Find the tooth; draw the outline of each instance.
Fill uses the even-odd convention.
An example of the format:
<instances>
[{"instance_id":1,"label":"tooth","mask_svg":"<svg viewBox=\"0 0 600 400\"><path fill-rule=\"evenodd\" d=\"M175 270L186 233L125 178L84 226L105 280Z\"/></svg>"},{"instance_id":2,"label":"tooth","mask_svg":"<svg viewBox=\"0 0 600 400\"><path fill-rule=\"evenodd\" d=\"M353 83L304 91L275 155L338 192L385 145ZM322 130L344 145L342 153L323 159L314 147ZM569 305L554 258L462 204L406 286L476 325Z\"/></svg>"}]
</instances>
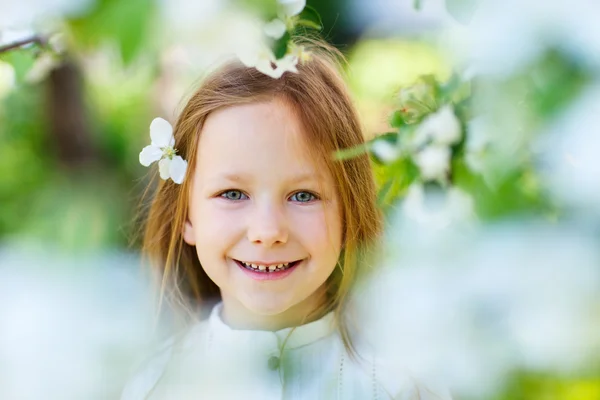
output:
<instances>
[{"instance_id":1,"label":"tooth","mask_svg":"<svg viewBox=\"0 0 600 400\"><path fill-rule=\"evenodd\" d=\"M278 269L279 269L283 268L283 264L279 264L275 267Z\"/></svg>"},{"instance_id":2,"label":"tooth","mask_svg":"<svg viewBox=\"0 0 600 400\"><path fill-rule=\"evenodd\" d=\"M266 270L266 266L264 265L260 265L258 266L259 270L263 271Z\"/></svg>"},{"instance_id":3,"label":"tooth","mask_svg":"<svg viewBox=\"0 0 600 400\"><path fill-rule=\"evenodd\" d=\"M277 267L275 265L271 265L270 267L269 265L269 271L274 271Z\"/></svg>"},{"instance_id":4,"label":"tooth","mask_svg":"<svg viewBox=\"0 0 600 400\"><path fill-rule=\"evenodd\" d=\"M258 269L258 265L254 264L250 264L251 267L255 269Z\"/></svg>"}]
</instances>

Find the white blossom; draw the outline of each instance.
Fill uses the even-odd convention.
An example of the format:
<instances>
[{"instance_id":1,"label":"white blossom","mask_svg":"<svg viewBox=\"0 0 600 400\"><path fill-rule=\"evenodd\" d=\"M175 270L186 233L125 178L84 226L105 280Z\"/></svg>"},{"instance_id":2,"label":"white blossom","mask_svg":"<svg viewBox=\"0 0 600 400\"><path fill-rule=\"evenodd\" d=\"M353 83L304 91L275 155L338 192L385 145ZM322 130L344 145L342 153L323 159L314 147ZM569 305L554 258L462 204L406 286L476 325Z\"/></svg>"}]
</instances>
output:
<instances>
[{"instance_id":1,"label":"white blossom","mask_svg":"<svg viewBox=\"0 0 600 400\"><path fill-rule=\"evenodd\" d=\"M458 26L443 37L442 47L450 49L484 75L490 74L507 77L530 64L548 48L561 48L581 61L597 67L600 62L600 26L597 22L598 10L598 2L594 0L580 0L570 1L560 0L548 2L536 0L507 0L502 2L480 1L468 26Z\"/></svg>"},{"instance_id":2,"label":"white blossom","mask_svg":"<svg viewBox=\"0 0 600 400\"><path fill-rule=\"evenodd\" d=\"M380 139L372 142L370 149L373 154L384 163L391 163L398 159L400 155L400 149L386 140Z\"/></svg>"},{"instance_id":3,"label":"white blossom","mask_svg":"<svg viewBox=\"0 0 600 400\"><path fill-rule=\"evenodd\" d=\"M276 79L280 78L287 71L296 73L298 72L296 66L298 62L298 57L292 54L287 54L281 59L276 59L272 51L266 46L261 46L257 51L251 49L245 52L238 53L238 56L242 63L248 67L253 67L262 73Z\"/></svg>"},{"instance_id":4,"label":"white blossom","mask_svg":"<svg viewBox=\"0 0 600 400\"><path fill-rule=\"evenodd\" d=\"M0 29L7 28L30 28L47 22L53 20L84 15L90 11L95 6L96 0L22 0L20 1L3 1L0 7L2 11L0 14Z\"/></svg>"},{"instance_id":5,"label":"white blossom","mask_svg":"<svg viewBox=\"0 0 600 400\"><path fill-rule=\"evenodd\" d=\"M175 142L172 126L165 120L161 118L155 118L150 125L150 129L151 145L146 146L139 155L139 160L141 164L147 167L155 161L159 161L159 173L162 179L166 180L170 178L177 184L182 183L186 173L187 167L187 162L177 155L174 148Z\"/></svg>"},{"instance_id":6,"label":"white blossom","mask_svg":"<svg viewBox=\"0 0 600 400\"><path fill-rule=\"evenodd\" d=\"M471 220L474 215L472 198L468 194L456 187L451 187L446 190L433 193L426 193L425 189L421 183L414 183L409 188L402 207L402 214L406 219L415 223L421 228L428 230L435 229L442 229L448 226L453 222L458 221L466 221Z\"/></svg>"},{"instance_id":7,"label":"white blossom","mask_svg":"<svg viewBox=\"0 0 600 400\"><path fill-rule=\"evenodd\" d=\"M552 194L571 206L590 212L596 216L600 216L600 160L598 156L600 152L600 137L598 133L598 127L600 123L600 81L585 90L580 97L571 104L560 117L556 118L536 141L534 146L543 176L548 182Z\"/></svg>"},{"instance_id":8,"label":"white blossom","mask_svg":"<svg viewBox=\"0 0 600 400\"><path fill-rule=\"evenodd\" d=\"M284 15L289 17L299 15L306 6L306 0L278 0L279 5L281 8Z\"/></svg>"},{"instance_id":9,"label":"white blossom","mask_svg":"<svg viewBox=\"0 0 600 400\"><path fill-rule=\"evenodd\" d=\"M5 62L0 61L0 100L7 96L10 91L15 87L16 81L16 77L14 69L11 65Z\"/></svg>"},{"instance_id":10,"label":"white blossom","mask_svg":"<svg viewBox=\"0 0 600 400\"><path fill-rule=\"evenodd\" d=\"M461 124L450 105L445 105L435 112L427 116L418 127L416 131L414 140L415 146L419 147L431 141L432 142L441 145L449 146L458 142L462 138Z\"/></svg>"},{"instance_id":11,"label":"white blossom","mask_svg":"<svg viewBox=\"0 0 600 400\"><path fill-rule=\"evenodd\" d=\"M451 151L447 146L430 145L413 156L413 160L420 170L420 176L424 181L437 180L441 182L445 181L450 167Z\"/></svg>"},{"instance_id":12,"label":"white blossom","mask_svg":"<svg viewBox=\"0 0 600 400\"><path fill-rule=\"evenodd\" d=\"M279 19L275 19L265 25L264 30L265 34L270 37L275 39L279 39L283 36L286 31L286 26L285 22Z\"/></svg>"},{"instance_id":13,"label":"white blossom","mask_svg":"<svg viewBox=\"0 0 600 400\"><path fill-rule=\"evenodd\" d=\"M523 222L480 227L468 233L451 230L438 242L415 242L414 228L405 229L406 220L393 221L388 233L388 255L361 291L355 292L356 318L362 318L366 342L417 373L438 377L447 382L453 396L478 399L490 398L512 372L525 369L548 372L585 371L599 355L598 317L600 273L596 239L564 225L540 227L539 222L529 225Z\"/></svg>"}]
</instances>

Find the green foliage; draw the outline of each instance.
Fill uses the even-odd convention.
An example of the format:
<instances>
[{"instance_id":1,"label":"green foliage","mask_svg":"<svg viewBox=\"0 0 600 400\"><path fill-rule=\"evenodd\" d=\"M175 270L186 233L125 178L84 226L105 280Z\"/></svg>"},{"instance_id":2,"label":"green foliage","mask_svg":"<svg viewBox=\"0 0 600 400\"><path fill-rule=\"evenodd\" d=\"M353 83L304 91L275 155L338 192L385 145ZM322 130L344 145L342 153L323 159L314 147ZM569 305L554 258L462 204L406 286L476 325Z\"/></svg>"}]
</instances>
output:
<instances>
[{"instance_id":1,"label":"green foliage","mask_svg":"<svg viewBox=\"0 0 600 400\"><path fill-rule=\"evenodd\" d=\"M40 50L34 44L35 48L22 48L0 54L0 60L8 63L12 65L15 71L17 83L19 84L23 83L28 72L33 65Z\"/></svg>"},{"instance_id":2,"label":"green foliage","mask_svg":"<svg viewBox=\"0 0 600 400\"><path fill-rule=\"evenodd\" d=\"M531 70L530 74L531 78L529 100L533 108L533 112L539 115L543 118L547 118L551 117L573 101L590 82L592 77L589 71L585 70L577 61L556 49L552 49L547 52L531 66Z\"/></svg>"},{"instance_id":3,"label":"green foliage","mask_svg":"<svg viewBox=\"0 0 600 400\"><path fill-rule=\"evenodd\" d=\"M0 237L14 232L22 226L23 217L27 215L36 196L37 188L47 180L52 171L56 168L53 162L53 154L54 148L46 139L45 125L46 117L44 113L44 92L35 87L29 87L13 92L4 102L0 110L0 201L2 212L0 212Z\"/></svg>"},{"instance_id":4,"label":"green foliage","mask_svg":"<svg viewBox=\"0 0 600 400\"><path fill-rule=\"evenodd\" d=\"M275 42L274 47L273 45L274 54L277 59L280 59L284 57L288 51L288 49L289 43L291 39L291 36L289 32L285 32L283 36Z\"/></svg>"},{"instance_id":5,"label":"green foliage","mask_svg":"<svg viewBox=\"0 0 600 400\"><path fill-rule=\"evenodd\" d=\"M68 21L68 25L76 45L82 49L89 50L96 48L108 41L118 43L122 58L125 63L129 63L138 55L140 50L144 47L154 12L154 3L150 0L130 0L126 1L114 0L98 0L95 7L88 15Z\"/></svg>"},{"instance_id":6,"label":"green foliage","mask_svg":"<svg viewBox=\"0 0 600 400\"><path fill-rule=\"evenodd\" d=\"M307 5L303 10L298 17L297 25L298 25L310 28L317 30L321 30L323 28L323 24L320 16L318 12L312 7Z\"/></svg>"}]
</instances>

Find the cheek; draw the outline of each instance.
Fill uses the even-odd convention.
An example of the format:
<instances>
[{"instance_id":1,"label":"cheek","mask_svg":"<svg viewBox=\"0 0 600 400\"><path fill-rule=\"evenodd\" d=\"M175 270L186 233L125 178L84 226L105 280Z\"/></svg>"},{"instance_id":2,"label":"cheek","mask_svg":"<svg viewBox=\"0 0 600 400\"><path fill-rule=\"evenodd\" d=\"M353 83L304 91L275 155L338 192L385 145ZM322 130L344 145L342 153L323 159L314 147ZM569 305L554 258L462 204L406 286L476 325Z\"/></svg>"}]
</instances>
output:
<instances>
[{"instance_id":1,"label":"cheek","mask_svg":"<svg viewBox=\"0 0 600 400\"><path fill-rule=\"evenodd\" d=\"M196 207L193 221L195 233L197 238L197 246L210 253L210 250L222 249L231 245L234 240L238 239L241 231L241 219L239 213L213 206L210 202L202 202Z\"/></svg>"},{"instance_id":2,"label":"cheek","mask_svg":"<svg viewBox=\"0 0 600 400\"><path fill-rule=\"evenodd\" d=\"M296 234L307 248L314 255L319 255L337 259L341 248L341 222L336 207L329 207L314 212L308 215L296 215L292 224L295 228Z\"/></svg>"}]
</instances>

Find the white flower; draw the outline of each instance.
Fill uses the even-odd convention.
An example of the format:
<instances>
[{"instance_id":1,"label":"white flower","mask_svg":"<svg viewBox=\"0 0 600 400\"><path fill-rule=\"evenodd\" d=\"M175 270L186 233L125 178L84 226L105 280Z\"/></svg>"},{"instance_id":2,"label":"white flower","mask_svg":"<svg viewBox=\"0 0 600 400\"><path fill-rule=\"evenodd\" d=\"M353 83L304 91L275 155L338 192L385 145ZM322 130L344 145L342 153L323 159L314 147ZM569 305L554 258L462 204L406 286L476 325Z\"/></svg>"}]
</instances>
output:
<instances>
[{"instance_id":1,"label":"white flower","mask_svg":"<svg viewBox=\"0 0 600 400\"><path fill-rule=\"evenodd\" d=\"M306 0L277 0L280 6L284 15L289 16L294 16L300 14L306 5Z\"/></svg>"},{"instance_id":2,"label":"white flower","mask_svg":"<svg viewBox=\"0 0 600 400\"><path fill-rule=\"evenodd\" d=\"M381 139L373 142L370 149L373 154L380 160L385 163L391 163L398 159L400 155L400 151L398 147L399 146L395 146L386 140Z\"/></svg>"},{"instance_id":3,"label":"white flower","mask_svg":"<svg viewBox=\"0 0 600 400\"><path fill-rule=\"evenodd\" d=\"M173 147L175 143L172 126L165 120L161 118L155 118L150 125L150 129L151 145L145 147L139 155L139 160L142 165L147 167L155 161L159 161L159 172L162 179L166 180L170 178L177 184L181 184L185 176L187 168L187 161L183 160L180 156L176 155L176 151Z\"/></svg>"},{"instance_id":4,"label":"white flower","mask_svg":"<svg viewBox=\"0 0 600 400\"><path fill-rule=\"evenodd\" d=\"M286 23L279 19L275 19L268 23L264 27L264 31L266 35L275 39L279 39L283 36L286 31Z\"/></svg>"},{"instance_id":5,"label":"white flower","mask_svg":"<svg viewBox=\"0 0 600 400\"><path fill-rule=\"evenodd\" d=\"M450 105L445 105L436 112L427 116L421 123L417 129L415 135L415 143L416 147L420 147L430 141L440 145L450 146L458 142L461 138L462 134L460 121L459 121Z\"/></svg>"},{"instance_id":6,"label":"white flower","mask_svg":"<svg viewBox=\"0 0 600 400\"><path fill-rule=\"evenodd\" d=\"M414 183L409 188L402 207L403 215L410 220L419 224L426 229L441 229L445 228L453 222L470 220L474 216L473 205L473 201L470 195L455 187L451 187L447 191L436 193L426 193L422 183Z\"/></svg>"},{"instance_id":7,"label":"white flower","mask_svg":"<svg viewBox=\"0 0 600 400\"><path fill-rule=\"evenodd\" d=\"M422 180L427 181L432 180L445 181L450 166L451 150L446 146L439 146L433 145L427 147L423 150L413 156L413 159L420 170Z\"/></svg>"},{"instance_id":8,"label":"white flower","mask_svg":"<svg viewBox=\"0 0 600 400\"><path fill-rule=\"evenodd\" d=\"M16 80L14 68L10 64L0 61L0 100L4 98L15 86Z\"/></svg>"},{"instance_id":9,"label":"white flower","mask_svg":"<svg viewBox=\"0 0 600 400\"><path fill-rule=\"evenodd\" d=\"M238 56L244 65L255 68L259 71L275 79L279 78L287 71L296 73L298 72L296 66L298 62L298 57L292 54L288 54L281 59L277 60L271 50L267 46L262 46L257 50L249 50L242 53L238 53Z\"/></svg>"}]
</instances>

